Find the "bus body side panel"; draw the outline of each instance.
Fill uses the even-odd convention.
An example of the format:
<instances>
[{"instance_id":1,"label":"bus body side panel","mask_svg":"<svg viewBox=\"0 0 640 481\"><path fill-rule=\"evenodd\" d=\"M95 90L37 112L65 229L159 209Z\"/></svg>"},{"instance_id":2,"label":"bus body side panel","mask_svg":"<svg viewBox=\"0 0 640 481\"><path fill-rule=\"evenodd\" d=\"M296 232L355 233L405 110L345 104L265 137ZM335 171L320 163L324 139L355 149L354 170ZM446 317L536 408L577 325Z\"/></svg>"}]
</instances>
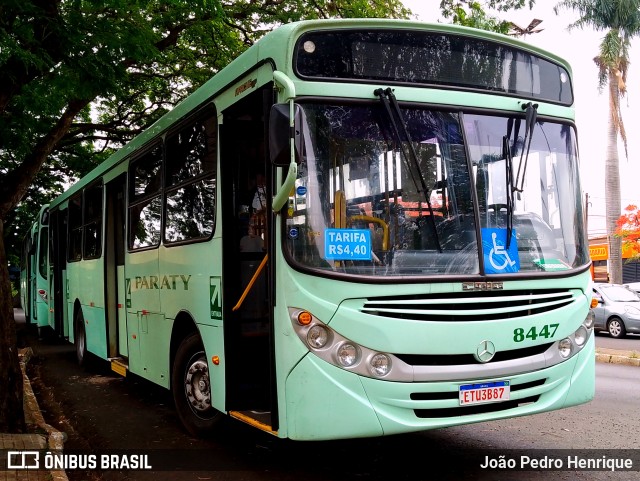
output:
<instances>
[{"instance_id":1,"label":"bus body side panel","mask_svg":"<svg viewBox=\"0 0 640 481\"><path fill-rule=\"evenodd\" d=\"M69 298L67 273L67 269L64 269L61 274L61 288L63 291L63 301L61 304L61 308L63 309L62 320L62 329L64 337L73 341L73 310L69 306Z\"/></svg>"},{"instance_id":2,"label":"bus body side panel","mask_svg":"<svg viewBox=\"0 0 640 481\"><path fill-rule=\"evenodd\" d=\"M153 342L158 342L158 330L167 332L167 322L165 315L161 310L159 285L158 248L130 252L125 254L125 282L126 288L128 351L129 355L129 369L134 373L155 382L161 382L161 374L166 374L168 367L168 358L170 330L160 345L153 345ZM160 360L153 358L154 354L162 356L167 360L160 365ZM161 384L165 385L167 381Z\"/></svg>"},{"instance_id":3,"label":"bus body side panel","mask_svg":"<svg viewBox=\"0 0 640 481\"><path fill-rule=\"evenodd\" d=\"M227 409L225 403L226 396L225 363L224 352L225 348L224 343L224 336L222 326L204 325L198 325L199 330L207 358L209 370L211 393L211 405L216 409L225 413ZM213 356L218 356L220 361L217 365L212 362Z\"/></svg>"},{"instance_id":4,"label":"bus body side panel","mask_svg":"<svg viewBox=\"0 0 640 481\"><path fill-rule=\"evenodd\" d=\"M118 320L118 349L120 355L128 357L128 343L126 306L124 301L126 297L125 268L124 266L117 266L117 279L118 299L119 301L117 307L118 312L117 316Z\"/></svg>"},{"instance_id":5,"label":"bus body side panel","mask_svg":"<svg viewBox=\"0 0 640 481\"><path fill-rule=\"evenodd\" d=\"M221 263L217 260L221 257L213 255L214 251L213 241L185 245L178 247L164 247L160 248L159 270L157 286L161 296L161 310L168 316L174 317L181 311L185 311L197 324L220 325L220 319L214 319L212 315L210 290L212 277L221 275Z\"/></svg>"},{"instance_id":6,"label":"bus body side panel","mask_svg":"<svg viewBox=\"0 0 640 481\"><path fill-rule=\"evenodd\" d=\"M78 301L84 317L87 347L88 351L103 359L107 358L107 346L105 324L104 289L103 285L104 279L102 259L94 259L69 263L67 267L67 290L68 299L67 306L69 317L69 330L73 333L73 326L76 300Z\"/></svg>"}]
</instances>

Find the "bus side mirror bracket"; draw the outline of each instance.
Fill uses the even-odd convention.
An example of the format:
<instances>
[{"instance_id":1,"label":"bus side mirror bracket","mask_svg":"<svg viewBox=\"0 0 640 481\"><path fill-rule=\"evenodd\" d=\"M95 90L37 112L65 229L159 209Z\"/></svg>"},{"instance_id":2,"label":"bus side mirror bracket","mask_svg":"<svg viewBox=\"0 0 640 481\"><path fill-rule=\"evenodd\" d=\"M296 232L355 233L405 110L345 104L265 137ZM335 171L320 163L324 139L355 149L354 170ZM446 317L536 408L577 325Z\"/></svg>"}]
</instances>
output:
<instances>
[{"instance_id":1,"label":"bus side mirror bracket","mask_svg":"<svg viewBox=\"0 0 640 481\"><path fill-rule=\"evenodd\" d=\"M286 203L294 187L297 176L297 163L303 158L304 146L304 124L302 108L291 99L288 103L274 104L271 109L269 120L269 146L271 163L276 166L288 167L286 178L273 199L272 206L275 213L279 212Z\"/></svg>"},{"instance_id":2,"label":"bus side mirror bracket","mask_svg":"<svg viewBox=\"0 0 640 481\"><path fill-rule=\"evenodd\" d=\"M294 162L290 162L288 171L287 175L283 183L280 187L277 193L274 197L272 203L272 207L274 212L278 213L288 201L290 193L293 190L297 176L297 164Z\"/></svg>"},{"instance_id":3,"label":"bus side mirror bracket","mask_svg":"<svg viewBox=\"0 0 640 481\"><path fill-rule=\"evenodd\" d=\"M270 158L273 165L287 167L292 161L299 162L303 155L304 148L303 133L303 119L301 106L292 102L290 103L274 104L271 108L269 123L269 142Z\"/></svg>"}]
</instances>

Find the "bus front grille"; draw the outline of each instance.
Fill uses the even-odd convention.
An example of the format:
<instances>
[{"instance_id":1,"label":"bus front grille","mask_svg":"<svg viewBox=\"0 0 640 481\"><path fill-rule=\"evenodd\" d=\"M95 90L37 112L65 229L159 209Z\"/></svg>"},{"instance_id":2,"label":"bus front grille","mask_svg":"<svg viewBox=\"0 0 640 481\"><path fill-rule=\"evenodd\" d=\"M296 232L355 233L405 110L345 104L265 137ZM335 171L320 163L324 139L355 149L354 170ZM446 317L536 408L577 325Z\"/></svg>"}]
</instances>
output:
<instances>
[{"instance_id":1,"label":"bus front grille","mask_svg":"<svg viewBox=\"0 0 640 481\"><path fill-rule=\"evenodd\" d=\"M464 416L468 415L489 413L503 411L510 409L537 402L540 396L536 395L525 398L516 400L512 400L491 404L483 404L457 407L433 409L415 409L414 412L417 417L423 419L428 419Z\"/></svg>"},{"instance_id":2,"label":"bus front grille","mask_svg":"<svg viewBox=\"0 0 640 481\"><path fill-rule=\"evenodd\" d=\"M555 289L544 289L540 290L526 290L466 292L368 298L360 308L361 312L371 315L390 318L424 321L445 322L502 320L550 312L567 306L578 301L579 291Z\"/></svg>"},{"instance_id":3,"label":"bus front grille","mask_svg":"<svg viewBox=\"0 0 640 481\"><path fill-rule=\"evenodd\" d=\"M475 365L480 364L471 353L467 354L453 354L449 355L445 354L436 355L432 354L404 354L394 353L394 355L406 363L411 366L452 366ZM516 360L542 354L554 343L545 343L543 344L518 349L498 351L488 364L504 361Z\"/></svg>"}]
</instances>

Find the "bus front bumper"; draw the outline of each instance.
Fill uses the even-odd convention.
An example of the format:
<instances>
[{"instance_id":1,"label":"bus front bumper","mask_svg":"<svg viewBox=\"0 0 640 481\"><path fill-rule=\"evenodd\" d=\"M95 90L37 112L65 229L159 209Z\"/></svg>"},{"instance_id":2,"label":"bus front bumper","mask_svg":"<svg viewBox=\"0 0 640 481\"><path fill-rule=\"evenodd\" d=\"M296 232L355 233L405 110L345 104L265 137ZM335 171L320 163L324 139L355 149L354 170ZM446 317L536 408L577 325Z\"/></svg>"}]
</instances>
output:
<instances>
[{"instance_id":1,"label":"bus front bumper","mask_svg":"<svg viewBox=\"0 0 640 481\"><path fill-rule=\"evenodd\" d=\"M462 382L420 382L413 383L391 382L359 376L333 366L310 354L305 357L290 374L286 382L286 437L300 440L318 440L380 436L419 431L521 416L559 409L588 402L593 398L595 391L595 342L592 334L586 346L576 355L564 362L545 369L500 378L472 379ZM511 382L510 401L472 406L460 406L458 397L459 385L482 383L503 380Z\"/></svg>"}]
</instances>

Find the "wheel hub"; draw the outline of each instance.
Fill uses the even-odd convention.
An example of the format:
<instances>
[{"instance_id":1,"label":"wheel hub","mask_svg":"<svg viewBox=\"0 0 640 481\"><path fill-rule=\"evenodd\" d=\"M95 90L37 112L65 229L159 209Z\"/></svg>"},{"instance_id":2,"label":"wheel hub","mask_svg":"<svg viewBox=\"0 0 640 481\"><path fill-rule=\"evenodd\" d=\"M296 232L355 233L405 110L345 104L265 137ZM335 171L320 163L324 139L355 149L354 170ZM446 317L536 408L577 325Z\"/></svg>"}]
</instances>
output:
<instances>
[{"instance_id":1,"label":"wheel hub","mask_svg":"<svg viewBox=\"0 0 640 481\"><path fill-rule=\"evenodd\" d=\"M200 358L189 365L185 378L185 390L188 401L193 409L199 412L208 411L211 407L211 403L210 382L207 363L204 359Z\"/></svg>"}]
</instances>

